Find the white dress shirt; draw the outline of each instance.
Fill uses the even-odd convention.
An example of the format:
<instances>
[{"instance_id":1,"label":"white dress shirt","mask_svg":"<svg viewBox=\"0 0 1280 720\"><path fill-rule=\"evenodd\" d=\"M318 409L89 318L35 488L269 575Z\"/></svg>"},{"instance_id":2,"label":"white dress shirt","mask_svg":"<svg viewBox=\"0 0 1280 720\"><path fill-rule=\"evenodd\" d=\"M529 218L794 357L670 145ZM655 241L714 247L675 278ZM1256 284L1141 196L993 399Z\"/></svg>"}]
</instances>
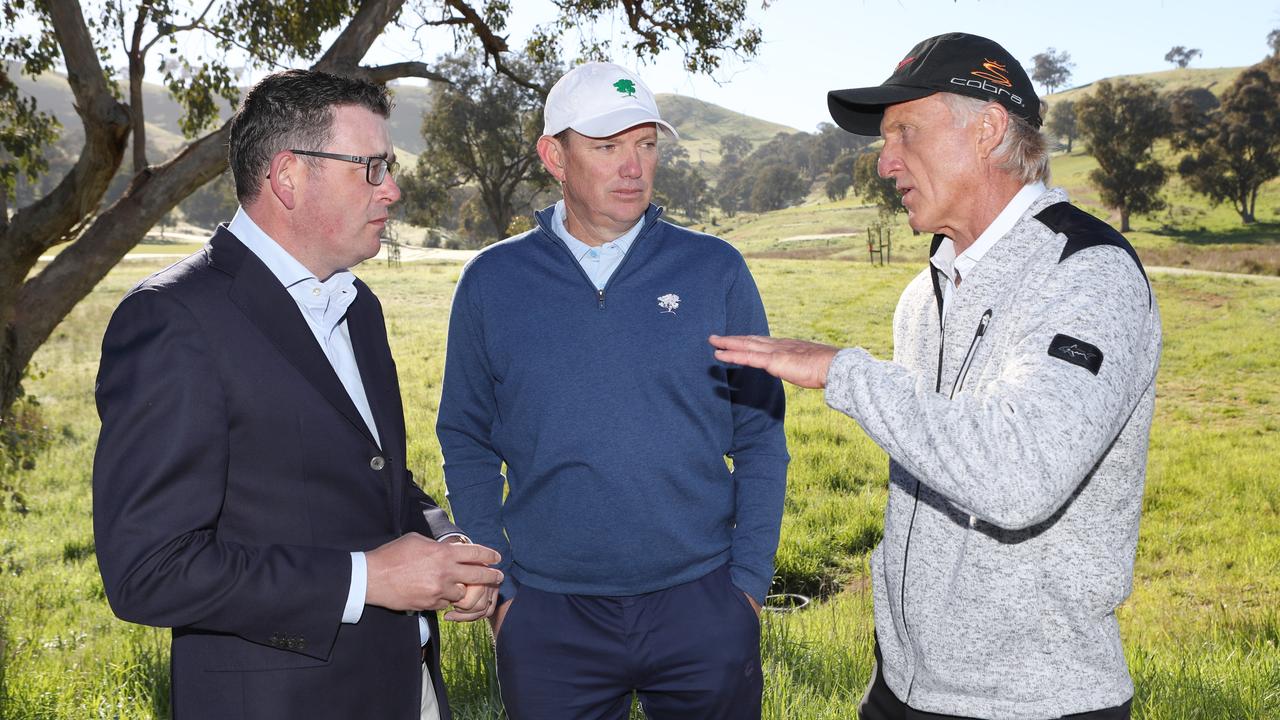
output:
<instances>
[{"instance_id":1,"label":"white dress shirt","mask_svg":"<svg viewBox=\"0 0 1280 720\"><path fill-rule=\"evenodd\" d=\"M322 350L379 446L381 442L356 361L345 316L348 309L356 298L355 276L348 270L338 271L322 282L259 227L240 207L227 228L262 261L293 298ZM351 552L351 582L342 618L343 623L356 624L362 616L367 590L367 562L364 552ZM420 640L424 646L430 638L430 631L425 618L419 617Z\"/></svg>"},{"instance_id":2,"label":"white dress shirt","mask_svg":"<svg viewBox=\"0 0 1280 720\"><path fill-rule=\"evenodd\" d=\"M1023 187L979 236L972 245L957 256L952 238L944 238L929 262L947 277L949 282L943 284L943 320L945 320L952 296L962 282L974 269L988 250L1013 227L1034 201L1047 191L1046 184L1037 181Z\"/></svg>"}]
</instances>

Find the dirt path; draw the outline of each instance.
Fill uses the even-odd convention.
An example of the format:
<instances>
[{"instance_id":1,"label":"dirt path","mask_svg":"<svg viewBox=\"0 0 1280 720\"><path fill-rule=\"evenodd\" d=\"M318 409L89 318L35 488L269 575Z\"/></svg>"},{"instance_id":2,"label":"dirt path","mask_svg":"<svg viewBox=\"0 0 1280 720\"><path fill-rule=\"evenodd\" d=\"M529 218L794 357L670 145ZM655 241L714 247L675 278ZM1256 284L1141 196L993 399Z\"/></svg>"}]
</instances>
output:
<instances>
[{"instance_id":1,"label":"dirt path","mask_svg":"<svg viewBox=\"0 0 1280 720\"><path fill-rule=\"evenodd\" d=\"M1280 276L1273 276L1257 274L1237 273L1203 270L1188 268L1160 266L1153 266L1145 268L1150 274L1190 275L1211 276L1228 278L1256 280L1268 282L1280 282Z\"/></svg>"}]
</instances>

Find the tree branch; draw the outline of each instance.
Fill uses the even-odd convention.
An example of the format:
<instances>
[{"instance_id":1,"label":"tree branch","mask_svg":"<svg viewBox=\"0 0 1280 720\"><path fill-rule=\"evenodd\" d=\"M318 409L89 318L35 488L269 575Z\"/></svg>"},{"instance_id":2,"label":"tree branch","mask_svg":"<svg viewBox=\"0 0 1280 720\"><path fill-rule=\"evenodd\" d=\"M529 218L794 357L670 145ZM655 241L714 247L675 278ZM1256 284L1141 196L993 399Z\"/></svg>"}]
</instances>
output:
<instances>
[{"instance_id":1,"label":"tree branch","mask_svg":"<svg viewBox=\"0 0 1280 720\"><path fill-rule=\"evenodd\" d=\"M112 96L78 2L74 0L48 0L49 13L67 67L67 81L75 97L75 107L84 125L85 143L78 161L53 191L15 214L7 230L5 260L17 262L24 276L44 250L64 240L82 219L93 213L122 160L131 122L129 109Z\"/></svg>"},{"instance_id":2,"label":"tree branch","mask_svg":"<svg viewBox=\"0 0 1280 720\"><path fill-rule=\"evenodd\" d=\"M480 41L487 60L492 61L495 71L507 77L517 84L535 92L545 99L548 89L528 79L507 65L501 58L510 50L505 37L497 35L484 19L464 0L445 0L446 5L460 14L462 22L455 18L447 18L434 24L466 25L470 26L476 37Z\"/></svg>"},{"instance_id":3,"label":"tree branch","mask_svg":"<svg viewBox=\"0 0 1280 720\"><path fill-rule=\"evenodd\" d=\"M168 32L158 32L156 36L146 43L141 50L141 54L144 55L154 46L154 44L165 37L198 28L205 29L203 21L206 15L208 14L216 0L210 0L200 15L189 23L179 26L173 26L169 28Z\"/></svg>"},{"instance_id":4,"label":"tree branch","mask_svg":"<svg viewBox=\"0 0 1280 720\"><path fill-rule=\"evenodd\" d=\"M359 67L359 63L378 36L384 31L386 27L399 13L404 0L365 0L350 21L324 55L313 65L313 69L334 72L348 73Z\"/></svg>"},{"instance_id":5,"label":"tree branch","mask_svg":"<svg viewBox=\"0 0 1280 720\"><path fill-rule=\"evenodd\" d=\"M408 77L418 77L448 84L452 84L451 80L445 76L430 69L425 63L417 62L403 62L379 66L361 66L350 74L358 76L375 83L385 84L391 80Z\"/></svg>"},{"instance_id":6,"label":"tree branch","mask_svg":"<svg viewBox=\"0 0 1280 720\"><path fill-rule=\"evenodd\" d=\"M15 326L18 330L15 351L24 364L71 310L164 215L192 192L218 175L226 166L226 150L230 122L194 143L166 163L150 167L136 177L126 193L98 216L75 242L60 253L41 271L25 283L20 290Z\"/></svg>"}]
</instances>

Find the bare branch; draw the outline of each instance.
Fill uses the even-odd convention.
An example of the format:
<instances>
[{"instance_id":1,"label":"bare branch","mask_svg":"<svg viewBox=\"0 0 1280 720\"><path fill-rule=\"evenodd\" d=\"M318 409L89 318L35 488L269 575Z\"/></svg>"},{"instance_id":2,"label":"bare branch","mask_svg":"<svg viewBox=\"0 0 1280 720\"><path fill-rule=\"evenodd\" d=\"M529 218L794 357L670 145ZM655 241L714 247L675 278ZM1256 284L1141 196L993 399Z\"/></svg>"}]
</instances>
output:
<instances>
[{"instance_id":1,"label":"bare branch","mask_svg":"<svg viewBox=\"0 0 1280 720\"><path fill-rule=\"evenodd\" d=\"M349 72L355 69L375 40L398 14L405 0L365 0L350 21L323 56L314 64L313 69L334 72Z\"/></svg>"},{"instance_id":2,"label":"bare branch","mask_svg":"<svg viewBox=\"0 0 1280 720\"><path fill-rule=\"evenodd\" d=\"M541 97L545 97L547 90L509 67L502 59L504 55L509 52L509 46L505 37L497 35L485 20L464 0L446 0L446 4L461 15L461 22L456 18L447 18L435 24L464 25L470 26L485 53L486 61L492 62L495 71L507 77L517 84L538 93Z\"/></svg>"},{"instance_id":3,"label":"bare branch","mask_svg":"<svg viewBox=\"0 0 1280 720\"><path fill-rule=\"evenodd\" d=\"M45 249L63 240L80 219L92 214L121 161L131 122L129 109L112 96L78 2L74 0L49 0L48 5L51 20L66 63L68 83L75 97L75 107L85 128L85 144L78 161L54 190L36 202L22 209L13 217L6 238L19 247L8 247L5 252L6 260L21 260L28 269Z\"/></svg>"},{"instance_id":4,"label":"bare branch","mask_svg":"<svg viewBox=\"0 0 1280 720\"><path fill-rule=\"evenodd\" d=\"M492 29L476 11L463 0L445 0L447 5L458 12L466 22L473 30L480 41L487 57L498 57L509 50L505 37L496 35Z\"/></svg>"},{"instance_id":5,"label":"bare branch","mask_svg":"<svg viewBox=\"0 0 1280 720\"><path fill-rule=\"evenodd\" d=\"M61 252L40 272L25 283L19 292L15 354L25 363L65 316L120 260L159 219L197 188L217 176L226 166L226 145L229 135L229 123L202 138L165 163L148 168L137 176L126 193L98 216L89 218L91 223L74 243Z\"/></svg>"},{"instance_id":6,"label":"bare branch","mask_svg":"<svg viewBox=\"0 0 1280 720\"><path fill-rule=\"evenodd\" d=\"M363 66L350 73L375 83L384 84L395 79L409 77L417 77L445 83L452 84L451 80L445 76L430 69L425 63L417 62L402 62L379 66Z\"/></svg>"},{"instance_id":7,"label":"bare branch","mask_svg":"<svg viewBox=\"0 0 1280 720\"><path fill-rule=\"evenodd\" d=\"M145 44L141 50L141 54L145 55L157 42L166 37L197 28L207 29L203 21L217 0L210 0L204 9L197 18L184 25L170 27L168 32L159 33L153 38Z\"/></svg>"}]
</instances>

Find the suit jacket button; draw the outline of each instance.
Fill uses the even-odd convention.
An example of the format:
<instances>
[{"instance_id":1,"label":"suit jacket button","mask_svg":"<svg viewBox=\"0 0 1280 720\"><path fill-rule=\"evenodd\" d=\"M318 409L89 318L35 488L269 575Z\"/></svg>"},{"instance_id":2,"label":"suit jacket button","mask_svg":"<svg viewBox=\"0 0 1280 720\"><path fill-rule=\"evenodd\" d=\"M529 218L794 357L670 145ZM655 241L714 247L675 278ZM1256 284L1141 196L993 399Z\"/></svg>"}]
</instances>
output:
<instances>
[{"instance_id":1,"label":"suit jacket button","mask_svg":"<svg viewBox=\"0 0 1280 720\"><path fill-rule=\"evenodd\" d=\"M384 468L386 463L384 458L381 456L374 456L369 463L372 470L379 471Z\"/></svg>"}]
</instances>

